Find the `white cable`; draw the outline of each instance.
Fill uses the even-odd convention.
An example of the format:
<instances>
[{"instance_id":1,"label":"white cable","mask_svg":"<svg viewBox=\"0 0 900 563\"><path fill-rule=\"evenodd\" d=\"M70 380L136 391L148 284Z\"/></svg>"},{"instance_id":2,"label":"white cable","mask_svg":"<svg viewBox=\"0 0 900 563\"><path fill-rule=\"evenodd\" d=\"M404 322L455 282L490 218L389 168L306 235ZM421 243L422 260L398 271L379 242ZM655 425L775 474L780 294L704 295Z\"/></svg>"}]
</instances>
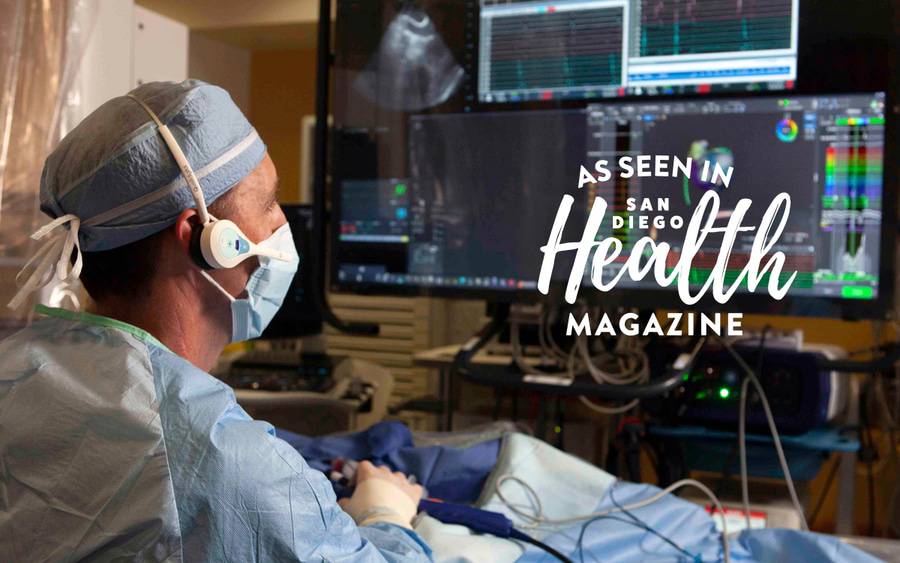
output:
<instances>
[{"instance_id":1,"label":"white cable","mask_svg":"<svg viewBox=\"0 0 900 563\"><path fill-rule=\"evenodd\" d=\"M598 383L619 384L630 384L638 382L647 377L647 364L646 357L641 349L631 350L627 349L628 344L617 345L617 349L611 352L606 351L597 358L592 357L588 348L586 336L580 336L576 341L576 346L580 352L581 358L590 374ZM599 367L595 363L598 359L604 361L619 361L624 360L630 364L626 367L621 366L618 372L609 371Z\"/></svg>"},{"instance_id":2,"label":"white cable","mask_svg":"<svg viewBox=\"0 0 900 563\"><path fill-rule=\"evenodd\" d=\"M618 384L626 384L643 383L649 380L649 360L644 350L646 343L635 337L623 336L618 337L614 350L603 350L598 356L592 356L588 344L588 339L585 335L578 338L576 344L586 368L593 378L599 383ZM606 369L610 362L616 362L619 371ZM606 362L599 367L596 362Z\"/></svg>"},{"instance_id":3,"label":"white cable","mask_svg":"<svg viewBox=\"0 0 900 563\"><path fill-rule=\"evenodd\" d=\"M583 396L579 396L580 402L592 411L602 414L612 415L615 414L622 414L631 410L637 406L640 402L640 399L634 399L623 405L616 407L610 407L598 404Z\"/></svg>"},{"instance_id":4,"label":"white cable","mask_svg":"<svg viewBox=\"0 0 900 563\"><path fill-rule=\"evenodd\" d=\"M750 379L745 377L740 390L739 417L739 426L738 435L740 466L742 501L747 529L750 529L751 524L750 519L749 494L748 472L746 450L745 432L746 418L746 405Z\"/></svg>"},{"instance_id":5,"label":"white cable","mask_svg":"<svg viewBox=\"0 0 900 563\"><path fill-rule=\"evenodd\" d=\"M499 500L514 513L529 520L536 521L543 520L543 509L541 501L537 494L531 486L519 477L509 474L505 474L498 477L495 489ZM527 493L534 505L536 505L535 514L529 514L520 510L504 496L501 490L502 484L508 481L518 483Z\"/></svg>"},{"instance_id":6,"label":"white cable","mask_svg":"<svg viewBox=\"0 0 900 563\"><path fill-rule=\"evenodd\" d=\"M747 376L745 380L753 384L760 398L769 428L772 435L777 455L781 466L792 503L800 519L802 527L805 531L809 530L805 515L794 485L783 449L778 431L768 401L761 384L752 369L725 339L720 339L726 349L730 353L745 372ZM742 464L742 478L744 487L748 487L746 477L746 458L744 457ZM739 442L743 446L746 437L743 426L739 424ZM745 390L746 385L742 385L742 401L746 394ZM748 505L746 500L745 511Z\"/></svg>"},{"instance_id":7,"label":"white cable","mask_svg":"<svg viewBox=\"0 0 900 563\"><path fill-rule=\"evenodd\" d=\"M609 406L598 404L587 397L582 395L583 396L579 396L579 401L585 406L591 410L600 414L611 415L622 414L631 410L640 404L640 399L634 399L623 405L617 406ZM572 369L572 365L574 362L574 347L573 349L573 354L570 361L570 369Z\"/></svg>"},{"instance_id":8,"label":"white cable","mask_svg":"<svg viewBox=\"0 0 900 563\"><path fill-rule=\"evenodd\" d=\"M567 361L570 354L558 346L553 337L552 325L547 322L550 312L549 308L546 312L542 311L540 317L539 332L538 330L539 341L542 348L542 354L546 351L552 356L559 361Z\"/></svg>"},{"instance_id":9,"label":"white cable","mask_svg":"<svg viewBox=\"0 0 900 563\"><path fill-rule=\"evenodd\" d=\"M511 321L510 326L510 336L513 360L516 365L524 374L531 375L535 375L564 377L570 379L574 378L574 374L568 369L556 372L550 372L538 369L530 365L526 362L521 348L519 330L521 325L516 321Z\"/></svg>"},{"instance_id":10,"label":"white cable","mask_svg":"<svg viewBox=\"0 0 900 563\"><path fill-rule=\"evenodd\" d=\"M676 490L688 486L693 486L705 494L716 508L722 519L722 530L721 537L723 549L723 558L726 563L730 563L727 526L724 510L719 500L711 490L701 482L693 479L684 479L677 481L648 498L627 505L615 507L584 515L559 519L546 518L543 514L543 509L538 496L532 487L520 478L512 475L503 475L498 478L495 490L498 498L509 510L522 517L535 523L531 527L542 524L558 526L572 524L604 516L618 512L636 510L654 503ZM501 490L501 485L507 481L515 482L523 487L536 505L536 514L529 514L521 510L504 496Z\"/></svg>"},{"instance_id":11,"label":"white cable","mask_svg":"<svg viewBox=\"0 0 900 563\"><path fill-rule=\"evenodd\" d=\"M190 164L176 140L169 129L146 103L131 94L126 95L137 102L153 120L159 132L178 166L194 200L201 224L205 225L210 223L210 218L201 186Z\"/></svg>"},{"instance_id":12,"label":"white cable","mask_svg":"<svg viewBox=\"0 0 900 563\"><path fill-rule=\"evenodd\" d=\"M594 364L587 346L587 336L578 336L570 352L566 353L553 341L546 320L546 315L542 311L538 328L539 341L542 357L549 356L556 360L566 362L566 369L554 372L542 370L528 364L525 360L521 345L520 326L518 321L512 320L510 326L510 337L513 361L524 374L531 375L554 376L573 381L576 375L585 371L576 366L576 352L581 352L581 359L587 370L598 383L617 385L646 382L649 378L649 362L642 348L636 345L637 341L626 343L622 347L634 346L636 350L623 350L611 353L607 352L609 359L617 359L621 362L623 356L634 360L631 366L621 368L619 373L606 372L600 369ZM640 399L635 399L623 405L615 406L607 406L599 404L584 396L579 396L580 402L593 411L607 415L620 414L630 411L640 403Z\"/></svg>"},{"instance_id":13,"label":"white cable","mask_svg":"<svg viewBox=\"0 0 900 563\"><path fill-rule=\"evenodd\" d=\"M586 336L581 336L576 340L575 348L581 351L582 360L588 371L597 382L603 384L621 385L638 382L643 384L648 378L649 372L645 354L639 372L634 365L628 369L623 369L618 376L603 372L597 369L587 349ZM640 404L640 399L634 399L623 405L612 407L599 404L584 396L579 396L580 402L594 412L607 415L621 414L631 410Z\"/></svg>"}]
</instances>

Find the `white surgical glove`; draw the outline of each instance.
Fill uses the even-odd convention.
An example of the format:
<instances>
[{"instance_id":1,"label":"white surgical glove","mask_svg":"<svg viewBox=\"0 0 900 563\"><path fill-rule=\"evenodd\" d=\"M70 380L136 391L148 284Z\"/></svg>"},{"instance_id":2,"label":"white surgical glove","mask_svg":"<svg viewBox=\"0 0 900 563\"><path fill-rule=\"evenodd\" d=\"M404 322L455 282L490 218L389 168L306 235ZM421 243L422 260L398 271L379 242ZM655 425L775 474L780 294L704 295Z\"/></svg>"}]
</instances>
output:
<instances>
[{"instance_id":1,"label":"white surgical glove","mask_svg":"<svg viewBox=\"0 0 900 563\"><path fill-rule=\"evenodd\" d=\"M378 522L387 522L411 529L411 522L416 513L423 490L421 486L410 484L402 473L391 473L387 468L374 466L370 462L362 461L357 471L355 491L349 499L342 499L339 504L354 520L360 527Z\"/></svg>"}]
</instances>

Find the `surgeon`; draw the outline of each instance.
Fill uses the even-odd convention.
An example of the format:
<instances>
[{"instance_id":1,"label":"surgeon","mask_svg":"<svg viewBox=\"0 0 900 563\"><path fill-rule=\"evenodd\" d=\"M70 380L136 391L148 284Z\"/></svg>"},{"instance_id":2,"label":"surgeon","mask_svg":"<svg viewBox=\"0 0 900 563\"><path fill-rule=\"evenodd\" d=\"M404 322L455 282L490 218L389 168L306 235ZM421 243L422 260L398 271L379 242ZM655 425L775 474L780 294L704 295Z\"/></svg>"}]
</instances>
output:
<instances>
[{"instance_id":1,"label":"surgeon","mask_svg":"<svg viewBox=\"0 0 900 563\"><path fill-rule=\"evenodd\" d=\"M329 482L275 434L271 425L251 419L236 403L232 389L208 374L226 344L259 336L281 304L299 263L288 224L277 202L277 173L262 140L223 89L191 79L181 83L149 83L104 104L67 135L46 160L40 186L41 210L54 219L34 235L39 250L18 277L21 289L10 305L17 308L54 276L64 281L79 278L93 301L89 313L37 307L40 319L0 344L0 561L428 561L431 551L410 527L423 490L399 475L363 462L353 496L339 507Z\"/></svg>"}]
</instances>

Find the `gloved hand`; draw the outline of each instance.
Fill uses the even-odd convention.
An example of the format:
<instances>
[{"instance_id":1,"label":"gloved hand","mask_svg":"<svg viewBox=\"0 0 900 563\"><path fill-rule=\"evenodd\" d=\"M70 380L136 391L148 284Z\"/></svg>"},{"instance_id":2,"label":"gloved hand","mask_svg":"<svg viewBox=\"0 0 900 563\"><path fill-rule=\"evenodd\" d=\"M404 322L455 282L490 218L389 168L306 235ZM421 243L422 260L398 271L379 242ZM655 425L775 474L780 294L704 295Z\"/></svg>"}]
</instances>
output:
<instances>
[{"instance_id":1,"label":"gloved hand","mask_svg":"<svg viewBox=\"0 0 900 563\"><path fill-rule=\"evenodd\" d=\"M356 485L353 495L348 499L340 499L339 504L356 522L360 526L380 522L387 522L411 529L412 518L416 515L423 492L422 486L409 483L405 475L399 472L392 473L387 467L377 467L368 461L361 461L356 473Z\"/></svg>"}]
</instances>

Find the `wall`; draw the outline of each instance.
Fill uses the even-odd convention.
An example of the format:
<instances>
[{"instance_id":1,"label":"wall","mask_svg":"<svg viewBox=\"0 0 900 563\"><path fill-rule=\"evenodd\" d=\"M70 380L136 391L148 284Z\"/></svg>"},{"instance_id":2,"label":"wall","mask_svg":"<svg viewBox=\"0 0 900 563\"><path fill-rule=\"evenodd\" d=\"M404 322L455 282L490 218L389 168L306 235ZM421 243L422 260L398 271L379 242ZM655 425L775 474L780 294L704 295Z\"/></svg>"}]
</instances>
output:
<instances>
[{"instance_id":1,"label":"wall","mask_svg":"<svg viewBox=\"0 0 900 563\"><path fill-rule=\"evenodd\" d=\"M132 55L132 88L142 84L157 81L184 81L188 76L189 29L184 24L137 5L134 8Z\"/></svg>"},{"instance_id":2,"label":"wall","mask_svg":"<svg viewBox=\"0 0 900 563\"><path fill-rule=\"evenodd\" d=\"M292 49L272 51L256 51L252 53L250 99L250 119L267 145L277 168L281 183L281 201L286 203L299 202L301 139L301 123L303 116L313 114L315 110L316 49Z\"/></svg>"},{"instance_id":3,"label":"wall","mask_svg":"<svg viewBox=\"0 0 900 563\"><path fill-rule=\"evenodd\" d=\"M251 107L250 97L251 63L251 51L208 37L204 32L192 31L190 35L189 50L188 73L190 77L202 80L219 86L228 91L235 103L245 114L249 115Z\"/></svg>"},{"instance_id":4,"label":"wall","mask_svg":"<svg viewBox=\"0 0 900 563\"><path fill-rule=\"evenodd\" d=\"M91 30L90 39L83 55L80 71L74 87L80 92L84 107L78 121L110 98L124 94L132 88L133 78L132 48L134 31L134 3L130 0L125 0L114 3L97 3L94 10L85 9L80 12L82 17L93 20L81 24Z\"/></svg>"},{"instance_id":5,"label":"wall","mask_svg":"<svg viewBox=\"0 0 900 563\"><path fill-rule=\"evenodd\" d=\"M867 321L844 321L833 319L827 319L796 317L780 317L745 315L743 324L745 328L749 327L757 329L769 325L776 329L785 330L801 329L804 333L804 341L812 343L825 343L840 346L848 351L852 351L867 348L875 344L875 323ZM895 332L888 327L886 336L896 336Z\"/></svg>"},{"instance_id":6,"label":"wall","mask_svg":"<svg viewBox=\"0 0 900 563\"><path fill-rule=\"evenodd\" d=\"M318 2L314 0L271 0L259 1L235 0L137 0L139 4L158 13L182 22L194 29L205 29L308 22L316 21L318 17Z\"/></svg>"}]
</instances>

